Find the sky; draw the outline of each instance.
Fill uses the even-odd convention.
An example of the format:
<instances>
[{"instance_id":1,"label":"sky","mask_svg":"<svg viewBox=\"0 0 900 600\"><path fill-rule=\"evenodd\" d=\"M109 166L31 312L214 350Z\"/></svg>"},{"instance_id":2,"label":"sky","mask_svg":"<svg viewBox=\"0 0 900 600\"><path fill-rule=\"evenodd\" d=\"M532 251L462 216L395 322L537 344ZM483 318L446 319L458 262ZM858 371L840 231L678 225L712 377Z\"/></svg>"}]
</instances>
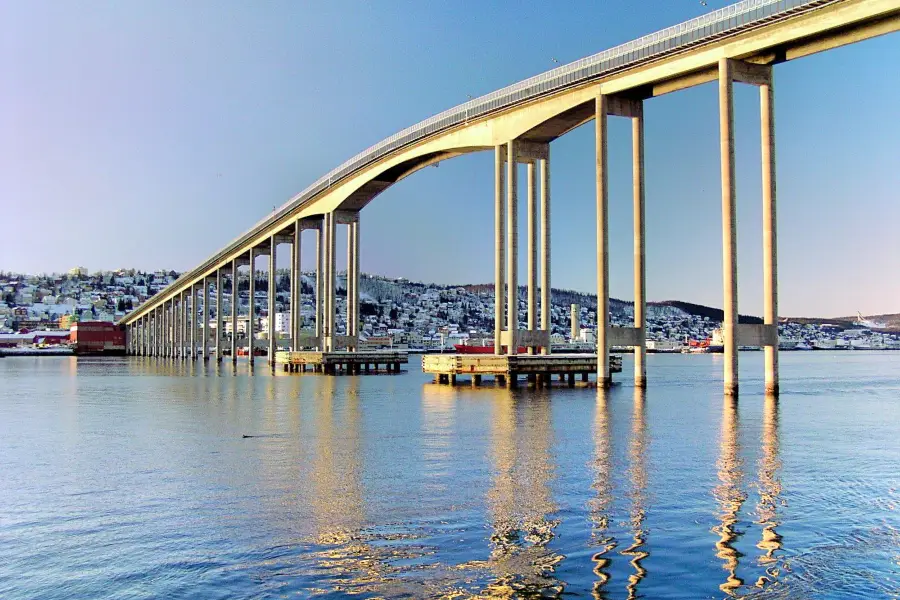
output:
<instances>
[{"instance_id":1,"label":"sky","mask_svg":"<svg viewBox=\"0 0 900 600\"><path fill-rule=\"evenodd\" d=\"M542 3L339 0L296 2L0 2L0 270L39 273L87 267L190 270L333 167L394 132L468 99L725 5L717 0L664 0ZM830 316L900 312L900 76L900 35L894 34L780 65L775 70L780 315ZM645 102L647 287L650 300L677 299L722 306L722 276L717 87L707 84ZM455 158L419 172L387 190L361 212L361 270L436 283L481 283L493 281L493 155L488 152ZM596 290L593 123L589 123L552 143L552 285L589 292ZM759 105L757 88L738 85L735 96L740 313L762 314L762 276ZM632 299L631 129L626 119L610 119L610 292L613 297ZM311 237L306 236L304 268L312 268Z\"/></svg>"}]
</instances>

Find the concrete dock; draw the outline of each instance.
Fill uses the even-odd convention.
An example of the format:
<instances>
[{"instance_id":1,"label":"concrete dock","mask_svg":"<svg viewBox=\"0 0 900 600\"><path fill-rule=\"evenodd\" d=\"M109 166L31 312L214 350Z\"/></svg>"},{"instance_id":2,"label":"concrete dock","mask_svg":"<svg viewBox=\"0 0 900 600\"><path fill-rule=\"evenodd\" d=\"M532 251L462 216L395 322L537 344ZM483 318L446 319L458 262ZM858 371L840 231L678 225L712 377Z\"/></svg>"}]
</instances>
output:
<instances>
[{"instance_id":1,"label":"concrete dock","mask_svg":"<svg viewBox=\"0 0 900 600\"><path fill-rule=\"evenodd\" d=\"M540 386L549 386L553 380L553 375L570 386L575 386L576 376L580 376L582 382L589 382L589 374L597 372L597 354L574 354L530 355L526 354L510 355L478 354L431 354L422 356L423 372L433 374L437 383L457 384L459 377L467 377L472 385L480 385L484 376L491 376L497 384L513 387L518 385L520 376L525 376L528 382ZM621 357L610 357L610 372L622 372Z\"/></svg>"},{"instance_id":2,"label":"concrete dock","mask_svg":"<svg viewBox=\"0 0 900 600\"><path fill-rule=\"evenodd\" d=\"M275 355L275 364L282 367L285 372L305 372L309 369L314 372L334 375L340 373L351 374L368 373L381 371L392 372L400 372L402 364L408 364L408 353L404 351L381 350L371 351L333 351L329 352L315 351L278 351Z\"/></svg>"}]
</instances>

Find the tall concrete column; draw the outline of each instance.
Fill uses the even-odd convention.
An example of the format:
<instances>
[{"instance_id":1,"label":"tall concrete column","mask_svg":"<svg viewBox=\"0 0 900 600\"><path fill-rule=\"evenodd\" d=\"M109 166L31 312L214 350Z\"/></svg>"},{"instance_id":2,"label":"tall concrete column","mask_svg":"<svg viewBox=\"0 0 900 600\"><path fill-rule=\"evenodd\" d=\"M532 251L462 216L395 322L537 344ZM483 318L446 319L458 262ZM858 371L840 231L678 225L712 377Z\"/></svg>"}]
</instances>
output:
<instances>
[{"instance_id":1,"label":"tall concrete column","mask_svg":"<svg viewBox=\"0 0 900 600\"><path fill-rule=\"evenodd\" d=\"M607 337L609 325L609 298L608 275L609 271L608 254L608 179L607 156L608 141L607 118L607 97L601 93L597 98L595 111L596 157L596 195L597 217L597 309L596 313L597 335L597 353L598 361L597 380L598 386L608 386L611 381L609 366L609 347Z\"/></svg>"},{"instance_id":2,"label":"tall concrete column","mask_svg":"<svg viewBox=\"0 0 900 600\"><path fill-rule=\"evenodd\" d=\"M223 319L223 304L224 300L223 289L223 277L221 267L216 269L216 315L215 338L215 347L216 361L221 363L222 355Z\"/></svg>"},{"instance_id":3,"label":"tall concrete column","mask_svg":"<svg viewBox=\"0 0 900 600\"><path fill-rule=\"evenodd\" d=\"M256 289L255 278L256 274L255 261L256 256L254 248L251 247L249 251L249 311L248 315L249 317L246 330L249 350L248 355L249 361L252 367L254 360L254 348L255 326L256 319L255 314L255 295Z\"/></svg>"},{"instance_id":4,"label":"tall concrete column","mask_svg":"<svg viewBox=\"0 0 900 600\"><path fill-rule=\"evenodd\" d=\"M643 105L637 116L632 118L633 158L633 226L634 280L634 326L638 331L638 345L634 349L634 385L641 388L646 386L646 284L645 257L645 197L644 174L644 132Z\"/></svg>"},{"instance_id":5,"label":"tall concrete column","mask_svg":"<svg viewBox=\"0 0 900 600\"><path fill-rule=\"evenodd\" d=\"M540 212L541 216L540 237L541 307L541 329L547 332L548 337L552 332L552 325L550 251L551 230L550 219L550 178L549 143L547 147L548 157L540 161ZM548 343L542 350L542 354L551 354L551 345Z\"/></svg>"},{"instance_id":6,"label":"tall concrete column","mask_svg":"<svg viewBox=\"0 0 900 600\"><path fill-rule=\"evenodd\" d=\"M298 343L301 330L301 325L302 285L301 280L302 276L301 261L301 234L302 232L300 220L296 220L294 227L294 233L291 248L291 253L290 260L291 264L290 273L290 318L291 346L294 351L299 349Z\"/></svg>"},{"instance_id":7,"label":"tall concrete column","mask_svg":"<svg viewBox=\"0 0 900 600\"><path fill-rule=\"evenodd\" d=\"M276 337L275 321L277 285L276 268L276 249L277 245L275 235L271 235L270 240L269 265L268 282L268 305L267 309L268 315L268 362L273 368L275 364Z\"/></svg>"},{"instance_id":8,"label":"tall concrete column","mask_svg":"<svg viewBox=\"0 0 900 600\"><path fill-rule=\"evenodd\" d=\"M203 297L202 320L201 322L203 335L203 345L202 343L203 357L204 361L209 361L210 315L210 306L209 281L205 276L203 279Z\"/></svg>"},{"instance_id":9,"label":"tall concrete column","mask_svg":"<svg viewBox=\"0 0 900 600\"><path fill-rule=\"evenodd\" d=\"M187 298L183 289L180 295L181 295L181 329L182 333L181 338L181 358L183 359L187 358L188 350L188 314L189 316Z\"/></svg>"},{"instance_id":10,"label":"tall concrete column","mask_svg":"<svg viewBox=\"0 0 900 600\"><path fill-rule=\"evenodd\" d=\"M237 363L237 358L238 321L239 295L238 290L239 280L237 259L233 259L231 265L231 322L232 326L231 343L231 355L232 363Z\"/></svg>"},{"instance_id":11,"label":"tall concrete column","mask_svg":"<svg viewBox=\"0 0 900 600\"><path fill-rule=\"evenodd\" d=\"M161 333L162 335L161 312L158 305L154 310L154 357L159 358L161 354Z\"/></svg>"},{"instance_id":12,"label":"tall concrete column","mask_svg":"<svg viewBox=\"0 0 900 600\"><path fill-rule=\"evenodd\" d=\"M179 359L183 359L184 355L184 330L183 326L184 320L184 299L183 292L179 292L177 296L176 313L176 355Z\"/></svg>"},{"instance_id":13,"label":"tall concrete column","mask_svg":"<svg viewBox=\"0 0 900 600\"><path fill-rule=\"evenodd\" d=\"M318 341L318 350L324 350L324 326L323 322L324 308L324 285L325 275L324 271L325 255L325 243L324 218L316 230L316 266L315 289L315 334Z\"/></svg>"},{"instance_id":14,"label":"tall concrete column","mask_svg":"<svg viewBox=\"0 0 900 600\"><path fill-rule=\"evenodd\" d=\"M330 352L335 350L334 342L335 330L336 302L336 225L335 214L333 212L326 214L327 261L326 270L326 311L325 318L326 340L326 350Z\"/></svg>"},{"instance_id":15,"label":"tall concrete column","mask_svg":"<svg viewBox=\"0 0 900 600\"><path fill-rule=\"evenodd\" d=\"M507 145L506 179L507 205L507 272L508 276L507 295L507 325L509 340L507 355L517 355L518 343L517 335L518 325L518 224L517 173L517 150L515 140L510 140Z\"/></svg>"},{"instance_id":16,"label":"tall concrete column","mask_svg":"<svg viewBox=\"0 0 900 600\"><path fill-rule=\"evenodd\" d=\"M719 62L719 107L722 207L722 214L724 317L722 326L724 335L724 391L726 395L736 395L738 391L738 358L736 332L738 317L736 200L733 118L733 65L728 59L722 58Z\"/></svg>"},{"instance_id":17,"label":"tall concrete column","mask_svg":"<svg viewBox=\"0 0 900 600\"><path fill-rule=\"evenodd\" d=\"M167 358L170 356L171 342L170 327L171 323L170 312L170 303L166 300L163 304L163 325L164 329L163 342L163 356Z\"/></svg>"},{"instance_id":18,"label":"tall concrete column","mask_svg":"<svg viewBox=\"0 0 900 600\"><path fill-rule=\"evenodd\" d=\"M350 335L358 336L360 331L359 322L359 284L362 271L360 267L359 225L360 214L356 214L356 219L353 223L353 331ZM352 349L357 350L357 348Z\"/></svg>"},{"instance_id":19,"label":"tall concrete column","mask_svg":"<svg viewBox=\"0 0 900 600\"><path fill-rule=\"evenodd\" d=\"M353 320L354 315L353 308L353 295L355 267L354 266L355 257L353 228L355 228L353 222L347 224L347 259L346 282L346 335L351 336L354 327Z\"/></svg>"},{"instance_id":20,"label":"tall concrete column","mask_svg":"<svg viewBox=\"0 0 900 600\"><path fill-rule=\"evenodd\" d=\"M197 356L197 345L198 337L197 330L198 308L197 296L198 294L196 284L191 284L190 289L190 301L189 305L190 313L190 357L193 361Z\"/></svg>"},{"instance_id":21,"label":"tall concrete column","mask_svg":"<svg viewBox=\"0 0 900 600\"><path fill-rule=\"evenodd\" d=\"M775 129L773 75L770 71L768 84L760 85L761 113L762 183L763 205L763 248L764 324L774 326L776 331L772 346L765 346L765 389L768 394L779 394L779 363L778 359L779 343L777 332L778 301L777 284L776 187L775 164Z\"/></svg>"},{"instance_id":22,"label":"tall concrete column","mask_svg":"<svg viewBox=\"0 0 900 600\"><path fill-rule=\"evenodd\" d=\"M505 240L505 224L506 220L504 198L504 159L505 145L495 146L495 344L495 354L502 355L502 334L505 318L505 255L506 251Z\"/></svg>"},{"instance_id":23,"label":"tall concrete column","mask_svg":"<svg viewBox=\"0 0 900 600\"><path fill-rule=\"evenodd\" d=\"M527 290L527 328L532 331L537 329L537 270L538 255L537 232L537 185L534 161L527 164L527 278L528 285ZM529 346L527 354L535 354L535 346Z\"/></svg>"},{"instance_id":24,"label":"tall concrete column","mask_svg":"<svg viewBox=\"0 0 900 600\"><path fill-rule=\"evenodd\" d=\"M580 304L572 303L570 309L570 340L573 342L577 341L580 335Z\"/></svg>"}]
</instances>

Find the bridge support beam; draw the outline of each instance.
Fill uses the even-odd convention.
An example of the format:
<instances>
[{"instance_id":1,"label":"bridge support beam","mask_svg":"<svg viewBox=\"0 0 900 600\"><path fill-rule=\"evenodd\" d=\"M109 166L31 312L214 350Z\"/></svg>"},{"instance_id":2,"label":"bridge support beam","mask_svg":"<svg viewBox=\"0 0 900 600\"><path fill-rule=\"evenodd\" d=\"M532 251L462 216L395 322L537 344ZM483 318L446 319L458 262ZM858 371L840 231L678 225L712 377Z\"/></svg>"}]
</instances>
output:
<instances>
[{"instance_id":1,"label":"bridge support beam","mask_svg":"<svg viewBox=\"0 0 900 600\"><path fill-rule=\"evenodd\" d=\"M318 342L318 349L324 350L324 326L323 322L324 310L324 291L325 287L324 283L325 279L324 267L325 261L325 243L324 216L316 233L316 251L315 302L315 335Z\"/></svg>"},{"instance_id":2,"label":"bridge support beam","mask_svg":"<svg viewBox=\"0 0 900 600\"><path fill-rule=\"evenodd\" d=\"M299 339L301 328L301 300L302 286L301 279L302 275L301 264L301 221L298 219L294 224L294 229L291 246L290 257L290 327L291 349L295 351L299 350Z\"/></svg>"},{"instance_id":3,"label":"bridge support beam","mask_svg":"<svg viewBox=\"0 0 900 600\"><path fill-rule=\"evenodd\" d=\"M495 148L495 354L500 355L505 351L511 355L517 354L519 345L527 339L528 354L535 354L539 345L545 355L550 352L549 345L550 320L550 281L549 174L549 144L512 140L506 144ZM518 319L518 189L517 168L519 163L527 164L527 329L520 330ZM538 276L537 269L539 260L541 271L541 329L537 329ZM540 224L540 239L538 239L538 224L537 179L538 169L541 177Z\"/></svg>"},{"instance_id":4,"label":"bridge support beam","mask_svg":"<svg viewBox=\"0 0 900 600\"><path fill-rule=\"evenodd\" d=\"M507 144L506 183L507 251L506 261L507 267L507 322L508 338L507 355L516 355L518 347L517 333L518 327L518 183L517 144L515 140L510 140Z\"/></svg>"},{"instance_id":5,"label":"bridge support beam","mask_svg":"<svg viewBox=\"0 0 900 600\"><path fill-rule=\"evenodd\" d=\"M774 84L770 67L768 81L760 86L761 110L762 184L763 208L763 247L764 323L775 328L775 334L772 344L764 347L765 357L765 390L767 394L779 395L779 363L778 359L779 343L777 332L778 321L777 264L777 234L775 156Z\"/></svg>"},{"instance_id":6,"label":"bridge support beam","mask_svg":"<svg viewBox=\"0 0 900 600\"><path fill-rule=\"evenodd\" d=\"M215 333L215 347L216 361L221 363L222 359L223 315L223 275L221 267L216 269L216 310Z\"/></svg>"},{"instance_id":7,"label":"bridge support beam","mask_svg":"<svg viewBox=\"0 0 900 600\"><path fill-rule=\"evenodd\" d=\"M359 330L359 291L360 269L359 262L360 258L359 235L359 212L348 225L348 257L347 280L347 336L358 340ZM352 346L353 351L358 350L357 346Z\"/></svg>"},{"instance_id":8,"label":"bridge support beam","mask_svg":"<svg viewBox=\"0 0 900 600\"><path fill-rule=\"evenodd\" d=\"M334 351L336 299L336 222L335 212L324 214L324 235L325 245L324 278L325 282L324 301L323 335L324 339L324 349L329 352Z\"/></svg>"},{"instance_id":9,"label":"bridge support beam","mask_svg":"<svg viewBox=\"0 0 900 600\"><path fill-rule=\"evenodd\" d=\"M608 105L607 95L599 94L596 100L595 111L596 204L597 216L597 308L596 312L597 338L597 386L606 387L611 383L609 359L609 346L607 336L609 325L608 305L609 301L608 275L609 271L608 256L608 170L607 165L608 131L607 125Z\"/></svg>"},{"instance_id":10,"label":"bridge support beam","mask_svg":"<svg viewBox=\"0 0 900 600\"><path fill-rule=\"evenodd\" d=\"M765 389L768 394L778 394L777 270L776 201L774 135L774 99L772 69L770 65L758 65L725 58L719 60L718 70L722 199L724 313L723 327L725 352L724 373L724 391L726 395L737 395L739 390L738 369L738 348L741 343L742 331L738 324L736 209L734 144L733 87L734 81L758 86L760 91L763 224L763 260L764 326L767 333L762 341L765 353Z\"/></svg>"},{"instance_id":11,"label":"bridge support beam","mask_svg":"<svg viewBox=\"0 0 900 600\"><path fill-rule=\"evenodd\" d=\"M738 376L738 354L736 336L738 318L736 202L733 102L733 63L728 59L719 59L719 103L722 221L723 261L723 286L724 298L723 302L724 366L724 394L729 395L737 395L739 387Z\"/></svg>"},{"instance_id":12,"label":"bridge support beam","mask_svg":"<svg viewBox=\"0 0 900 600\"><path fill-rule=\"evenodd\" d=\"M191 284L189 291L189 304L188 302L189 316L190 339L189 348L189 357L192 361L196 358L197 342L197 316L198 312L197 308L197 293L196 284Z\"/></svg>"},{"instance_id":13,"label":"bridge support beam","mask_svg":"<svg viewBox=\"0 0 900 600\"><path fill-rule=\"evenodd\" d=\"M276 335L276 317L275 313L276 309L276 303L277 285L276 274L277 240L275 234L270 237L270 248L268 266L268 290L267 295L268 305L267 309L268 317L268 330L267 332L268 342L267 360L273 371L275 367Z\"/></svg>"},{"instance_id":14,"label":"bridge support beam","mask_svg":"<svg viewBox=\"0 0 900 600\"><path fill-rule=\"evenodd\" d=\"M248 357L251 368L254 363L254 345L256 317L255 304L256 282L255 284L256 275L255 260L257 255L255 250L252 246L249 250L249 309L246 333L248 340Z\"/></svg>"},{"instance_id":15,"label":"bridge support beam","mask_svg":"<svg viewBox=\"0 0 900 600\"><path fill-rule=\"evenodd\" d=\"M203 289L203 305L202 310L201 323L203 338L202 348L204 361L209 361L210 321L210 296L209 289L210 283L208 278L204 277L202 281Z\"/></svg>"},{"instance_id":16,"label":"bridge support beam","mask_svg":"<svg viewBox=\"0 0 900 600\"><path fill-rule=\"evenodd\" d=\"M550 255L550 241L551 237L550 220L550 177L549 144L547 144L547 157L540 161L540 213L541 217L540 234L541 307L541 329L547 332L548 340L552 329L551 286ZM546 355L551 353L551 346L549 342L542 347L541 353Z\"/></svg>"},{"instance_id":17,"label":"bridge support beam","mask_svg":"<svg viewBox=\"0 0 900 600\"><path fill-rule=\"evenodd\" d=\"M502 355L502 336L505 318L505 268L504 263L506 250L505 243L505 235L506 225L505 208L503 195L505 187L504 182L504 154L506 150L505 145L495 146L495 322L494 343L496 355Z\"/></svg>"},{"instance_id":18,"label":"bridge support beam","mask_svg":"<svg viewBox=\"0 0 900 600\"><path fill-rule=\"evenodd\" d=\"M238 263L237 259L233 259L231 263L231 327L232 331L231 336L231 360L234 365L237 361L237 342L239 329L238 322L239 294L238 290L239 284Z\"/></svg>"},{"instance_id":19,"label":"bridge support beam","mask_svg":"<svg viewBox=\"0 0 900 600\"><path fill-rule=\"evenodd\" d=\"M642 101L625 97L601 95L597 101L597 173L598 255L597 259L598 279L597 339L598 349L598 381L608 386L610 382L609 349L611 345L626 345L634 348L634 383L638 388L646 387L646 302L644 196L644 148L643 106ZM610 328L608 314L609 304L608 193L608 115L629 118L632 123L633 241L634 280L634 328Z\"/></svg>"}]
</instances>

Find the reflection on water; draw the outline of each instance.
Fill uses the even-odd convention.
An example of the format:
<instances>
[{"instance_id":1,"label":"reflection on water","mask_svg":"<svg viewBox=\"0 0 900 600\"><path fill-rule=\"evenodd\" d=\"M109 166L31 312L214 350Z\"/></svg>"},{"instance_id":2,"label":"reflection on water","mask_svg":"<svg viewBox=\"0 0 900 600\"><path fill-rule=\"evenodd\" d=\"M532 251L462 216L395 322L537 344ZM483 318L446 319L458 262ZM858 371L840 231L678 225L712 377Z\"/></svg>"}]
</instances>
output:
<instances>
[{"instance_id":1,"label":"reflection on water","mask_svg":"<svg viewBox=\"0 0 900 600\"><path fill-rule=\"evenodd\" d=\"M492 528L489 566L495 577L485 593L490 596L505 597L516 594L560 595L566 585L552 575L564 556L547 548L560 521L549 517L557 508L550 492L550 480L555 476L550 454L553 440L549 395L537 393L527 393L520 396L510 390L496 389L493 398L491 448L494 476L488 499Z\"/></svg>"},{"instance_id":2,"label":"reflection on water","mask_svg":"<svg viewBox=\"0 0 900 600\"><path fill-rule=\"evenodd\" d=\"M633 388L526 390L437 386L415 370L402 377L271 376L260 360L253 378L244 359L238 365L139 358L0 360L0 598L236 597L524 597L560 595L631 598L752 596L771 597L893 597L898 589L900 546L896 460L900 453L900 355L836 358L827 353L785 358L811 376L783 387L782 399L746 396L741 407L723 397L702 356L654 356L673 371L655 370L660 379L648 396Z\"/></svg>"},{"instance_id":3,"label":"reflection on water","mask_svg":"<svg viewBox=\"0 0 900 600\"><path fill-rule=\"evenodd\" d=\"M781 488L780 476L781 462L779 456L778 408L778 397L767 396L765 400L762 427L762 449L758 467L758 485L760 497L757 506L758 523L762 526L761 538L756 547L765 552L758 560L759 565L765 569L766 574L758 579L757 586L763 587L775 581L780 573L776 552L782 548L782 538L775 528L780 524L779 515Z\"/></svg>"},{"instance_id":4,"label":"reflection on water","mask_svg":"<svg viewBox=\"0 0 900 600\"><path fill-rule=\"evenodd\" d=\"M610 511L613 498L610 423L609 390L599 387L597 392L594 427L594 446L592 466L593 474L592 488L593 496L589 503L589 515L592 523L591 544L600 548L593 554L594 572L597 577L593 587L595 597L603 597L605 593L603 588L610 578L608 570L611 560L607 555L617 546L617 540L609 533Z\"/></svg>"},{"instance_id":5,"label":"reflection on water","mask_svg":"<svg viewBox=\"0 0 900 600\"><path fill-rule=\"evenodd\" d=\"M732 546L743 533L737 527L739 511L746 499L746 494L742 488L743 480L742 461L740 457L740 447L737 399L726 395L723 402L722 422L720 437L720 455L716 465L720 484L713 489L713 494L719 505L720 513L719 517L720 523L711 530L720 536L716 544L716 556L723 561L723 569L728 572L725 582L719 585L719 589L733 596L744 581L736 575L739 561L742 554Z\"/></svg>"},{"instance_id":6,"label":"reflection on water","mask_svg":"<svg viewBox=\"0 0 900 600\"><path fill-rule=\"evenodd\" d=\"M630 563L636 572L629 575L629 581L626 587L629 599L637 598L637 585L647 574L641 563L650 554L643 548L646 542L647 532L644 526L646 511L647 470L646 465L646 429L645 406L645 389L635 387L634 394L631 439L629 447L629 455L630 507L629 518L632 535L632 545L621 551L622 555L631 557Z\"/></svg>"}]
</instances>

